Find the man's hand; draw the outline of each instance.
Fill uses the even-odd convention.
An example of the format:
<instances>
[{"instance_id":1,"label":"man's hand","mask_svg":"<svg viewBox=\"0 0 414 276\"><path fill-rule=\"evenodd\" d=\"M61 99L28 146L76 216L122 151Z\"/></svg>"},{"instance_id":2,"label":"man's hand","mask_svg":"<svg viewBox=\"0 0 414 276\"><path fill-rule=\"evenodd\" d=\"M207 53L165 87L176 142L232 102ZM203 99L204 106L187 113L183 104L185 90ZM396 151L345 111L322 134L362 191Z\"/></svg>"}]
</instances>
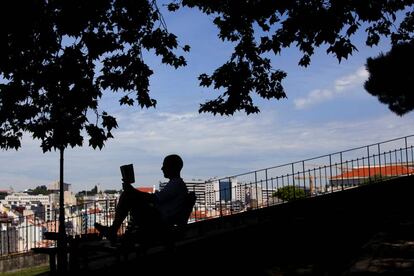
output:
<instances>
[{"instance_id":1,"label":"man's hand","mask_svg":"<svg viewBox=\"0 0 414 276\"><path fill-rule=\"evenodd\" d=\"M122 178L122 187L124 191L128 189L132 189L132 187L131 183L125 182Z\"/></svg>"}]
</instances>

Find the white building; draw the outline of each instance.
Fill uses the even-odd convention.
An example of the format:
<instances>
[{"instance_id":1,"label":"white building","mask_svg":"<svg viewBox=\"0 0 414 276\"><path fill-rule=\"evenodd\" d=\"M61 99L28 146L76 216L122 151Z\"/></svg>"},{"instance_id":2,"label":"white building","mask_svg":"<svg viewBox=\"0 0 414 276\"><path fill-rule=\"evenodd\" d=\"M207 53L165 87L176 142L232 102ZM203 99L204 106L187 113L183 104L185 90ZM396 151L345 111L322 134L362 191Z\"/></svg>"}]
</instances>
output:
<instances>
[{"instance_id":1,"label":"white building","mask_svg":"<svg viewBox=\"0 0 414 276\"><path fill-rule=\"evenodd\" d=\"M26 193L13 193L13 194L6 196L2 203L10 208L15 207L23 207L27 210L37 210L37 215L42 219L46 221L53 219L52 215L52 211L53 207L50 195L30 195Z\"/></svg>"},{"instance_id":2,"label":"white building","mask_svg":"<svg viewBox=\"0 0 414 276\"><path fill-rule=\"evenodd\" d=\"M59 186L60 181L56 181L52 182L52 183L48 185L47 189L50 191L55 192L59 192L60 190L60 184ZM71 184L67 183L64 183L64 191L70 191Z\"/></svg>"},{"instance_id":3,"label":"white building","mask_svg":"<svg viewBox=\"0 0 414 276\"><path fill-rule=\"evenodd\" d=\"M59 208L59 203L60 183L59 181L55 181L48 185L48 190L52 192L50 195L53 208ZM75 195L71 192L71 184L68 183L64 183L64 204L65 206L69 206L76 205L76 199Z\"/></svg>"},{"instance_id":4,"label":"white building","mask_svg":"<svg viewBox=\"0 0 414 276\"><path fill-rule=\"evenodd\" d=\"M184 180L189 191L194 191L197 198L196 201L196 207L198 207L205 206L206 202L206 182L203 180L199 179L197 180L194 179L190 180Z\"/></svg>"},{"instance_id":5,"label":"white building","mask_svg":"<svg viewBox=\"0 0 414 276\"><path fill-rule=\"evenodd\" d=\"M76 198L74 194L70 191L64 191L64 204L65 206L69 206L76 205ZM57 193L52 193L49 195L50 197L51 202L54 208L59 208L59 192L55 192Z\"/></svg>"},{"instance_id":6,"label":"white building","mask_svg":"<svg viewBox=\"0 0 414 276\"><path fill-rule=\"evenodd\" d=\"M17 239L18 252L21 252L29 250L34 247L39 247L42 243L43 238L42 237L43 232L43 228L40 220L33 215L31 216L24 216L22 221L18 224L16 228L18 232L18 241Z\"/></svg>"},{"instance_id":7,"label":"white building","mask_svg":"<svg viewBox=\"0 0 414 276\"><path fill-rule=\"evenodd\" d=\"M206 186L206 204L209 205L217 204L219 202L230 202L234 201L239 200L240 194L238 190L238 183L236 178L232 177L233 178L217 179L212 179L207 181Z\"/></svg>"},{"instance_id":8,"label":"white building","mask_svg":"<svg viewBox=\"0 0 414 276\"><path fill-rule=\"evenodd\" d=\"M10 206L14 205L17 206L22 206L30 204L35 202L39 202L43 205L46 205L51 203L48 195L30 195L26 193L13 193L13 194L6 196L2 204L6 204Z\"/></svg>"}]
</instances>

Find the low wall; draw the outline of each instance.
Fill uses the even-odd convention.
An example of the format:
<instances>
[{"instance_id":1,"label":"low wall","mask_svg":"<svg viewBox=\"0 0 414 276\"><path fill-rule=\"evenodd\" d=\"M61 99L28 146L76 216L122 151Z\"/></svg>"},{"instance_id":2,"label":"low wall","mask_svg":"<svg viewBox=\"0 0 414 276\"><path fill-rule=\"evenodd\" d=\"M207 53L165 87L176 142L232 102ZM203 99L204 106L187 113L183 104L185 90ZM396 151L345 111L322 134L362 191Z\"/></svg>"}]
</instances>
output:
<instances>
[{"instance_id":1,"label":"low wall","mask_svg":"<svg viewBox=\"0 0 414 276\"><path fill-rule=\"evenodd\" d=\"M35 254L30 252L26 253L16 254L5 256L0 257L0 273L10 272L20 270L31 267L41 266L49 264L48 256L44 254Z\"/></svg>"},{"instance_id":2,"label":"low wall","mask_svg":"<svg viewBox=\"0 0 414 276\"><path fill-rule=\"evenodd\" d=\"M153 275L210 275L278 275L278 267L304 267L312 271L314 275L339 275L352 259L356 257L364 244L375 234L408 220L414 221L414 176L410 176L367 185L352 189L311 198L303 199L279 205L225 217L194 223L191 227L193 240L176 248L172 255L167 253L150 256L143 256L120 265L109 265L103 271L118 273L136 269L138 263L142 272L148 270ZM169 265L158 265L164 262ZM275 272L269 274L269 269Z\"/></svg>"}]
</instances>

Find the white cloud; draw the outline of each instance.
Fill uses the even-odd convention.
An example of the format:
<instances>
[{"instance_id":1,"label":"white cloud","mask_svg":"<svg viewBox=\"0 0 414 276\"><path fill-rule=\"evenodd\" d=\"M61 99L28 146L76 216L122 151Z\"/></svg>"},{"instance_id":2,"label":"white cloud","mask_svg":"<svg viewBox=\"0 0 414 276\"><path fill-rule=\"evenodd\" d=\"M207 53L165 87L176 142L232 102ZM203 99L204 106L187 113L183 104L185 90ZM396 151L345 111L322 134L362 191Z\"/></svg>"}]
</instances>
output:
<instances>
[{"instance_id":1,"label":"white cloud","mask_svg":"<svg viewBox=\"0 0 414 276\"><path fill-rule=\"evenodd\" d=\"M317 89L310 92L307 97L295 99L294 102L296 108L298 109L302 109L315 104L323 102L332 98L333 97L335 92L331 90L326 89L322 90Z\"/></svg>"},{"instance_id":2,"label":"white cloud","mask_svg":"<svg viewBox=\"0 0 414 276\"><path fill-rule=\"evenodd\" d=\"M362 85L364 81L368 78L369 74L365 67L361 67L353 74L351 74L341 78L335 81L335 85L334 87L335 91L339 91L338 92L353 88L353 87L360 86Z\"/></svg>"},{"instance_id":3,"label":"white cloud","mask_svg":"<svg viewBox=\"0 0 414 276\"><path fill-rule=\"evenodd\" d=\"M152 185L163 179L160 168L163 157L167 154L177 153L183 156L185 163L184 178L207 178L215 176L225 176L273 166L360 146L410 134L406 127L414 124L414 116L408 115L401 118L391 114L378 116L373 119L363 119L356 121L333 119L326 123L306 121L293 121L282 117L274 112L264 110L261 114L252 116L238 115L231 117L214 117L210 115L184 112L180 113L149 113L145 111L133 113L122 117L122 124L114 134L115 138L108 143L102 151L95 151L87 147L66 150L65 159L65 179L72 184L75 191L92 188L99 182L102 188L120 188L119 165L133 163L136 170L137 185ZM23 148L17 152L13 151L2 152L0 163L0 188L6 188L12 185L17 189L46 185L58 178L58 153L43 154L37 144L29 139L25 139Z\"/></svg>"},{"instance_id":4,"label":"white cloud","mask_svg":"<svg viewBox=\"0 0 414 276\"><path fill-rule=\"evenodd\" d=\"M360 67L355 73L342 77L334 81L333 87L329 89L319 89L313 90L307 94L307 96L295 99L294 104L296 109L303 109L308 107L314 105L330 100L335 97L355 87L362 86L363 82L368 78L368 73L364 67Z\"/></svg>"}]
</instances>

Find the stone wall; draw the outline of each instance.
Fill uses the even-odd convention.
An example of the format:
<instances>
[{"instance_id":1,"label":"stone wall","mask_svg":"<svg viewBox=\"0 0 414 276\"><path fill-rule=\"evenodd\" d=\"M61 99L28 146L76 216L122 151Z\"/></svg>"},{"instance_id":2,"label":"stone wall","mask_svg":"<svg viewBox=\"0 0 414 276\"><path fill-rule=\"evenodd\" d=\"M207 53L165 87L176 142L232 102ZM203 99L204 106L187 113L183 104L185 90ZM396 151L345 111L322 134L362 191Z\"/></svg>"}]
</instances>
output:
<instances>
[{"instance_id":1,"label":"stone wall","mask_svg":"<svg viewBox=\"0 0 414 276\"><path fill-rule=\"evenodd\" d=\"M5 256L0 257L0 274L7 272L15 271L20 270L31 267L41 266L49 264L48 256L44 254L36 254L30 252L26 253L16 254Z\"/></svg>"}]
</instances>

